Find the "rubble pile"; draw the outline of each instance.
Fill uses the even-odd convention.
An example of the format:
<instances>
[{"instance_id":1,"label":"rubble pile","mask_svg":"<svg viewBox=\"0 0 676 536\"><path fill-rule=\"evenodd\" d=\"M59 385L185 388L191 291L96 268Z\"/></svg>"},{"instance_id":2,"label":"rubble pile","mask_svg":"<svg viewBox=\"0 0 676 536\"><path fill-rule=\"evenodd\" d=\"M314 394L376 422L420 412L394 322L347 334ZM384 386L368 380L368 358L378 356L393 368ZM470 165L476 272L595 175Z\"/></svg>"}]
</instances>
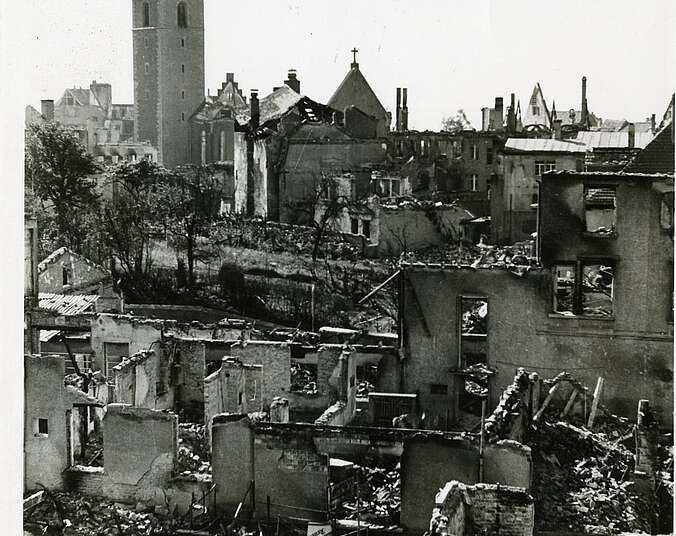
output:
<instances>
[{"instance_id":1,"label":"rubble pile","mask_svg":"<svg viewBox=\"0 0 676 536\"><path fill-rule=\"evenodd\" d=\"M313 250L316 239L316 231L313 227L270 222L259 219L252 219L244 220L236 215L215 224L212 234L215 244L221 246L240 247L275 253L291 253L301 255L312 255ZM341 233L325 230L320 246L321 257L325 256L332 259L347 259L351 260L362 257L361 248L344 237Z\"/></svg>"},{"instance_id":2,"label":"rubble pile","mask_svg":"<svg viewBox=\"0 0 676 536\"><path fill-rule=\"evenodd\" d=\"M291 363L291 391L296 392L301 392L305 394L317 394L316 374L307 368L297 363Z\"/></svg>"},{"instance_id":3,"label":"rubble pile","mask_svg":"<svg viewBox=\"0 0 676 536\"><path fill-rule=\"evenodd\" d=\"M179 431L177 465L177 470L182 476L195 475L210 475L212 471L208 446L205 436L205 429L204 425L193 423L179 423Z\"/></svg>"},{"instance_id":4,"label":"rubble pile","mask_svg":"<svg viewBox=\"0 0 676 536\"><path fill-rule=\"evenodd\" d=\"M374 467L365 467L355 466L355 470L359 472L358 488L359 502L356 497L342 503L342 518L355 520L359 517L362 522L373 523L398 524L401 504L401 480L399 466L392 470Z\"/></svg>"},{"instance_id":5,"label":"rubble pile","mask_svg":"<svg viewBox=\"0 0 676 536\"><path fill-rule=\"evenodd\" d=\"M633 453L618 440L613 440L608 433L612 424L606 423L606 432L592 432L568 423L561 422L543 422L532 434L530 444L533 453L534 469L532 493L535 499L536 530L544 531L565 528L590 534L613 534L621 532L650 532L651 509L647 501L637 493L631 480L634 467ZM619 438L623 432L616 428L613 435Z\"/></svg>"},{"instance_id":6,"label":"rubble pile","mask_svg":"<svg viewBox=\"0 0 676 536\"><path fill-rule=\"evenodd\" d=\"M116 503L97 497L90 497L75 493L49 492L45 491L45 498L35 509L24 516L24 532L29 535L58 534L65 536L89 536L93 534L104 536L119 536L131 534L141 536L166 534L172 521L163 518L141 504L135 506Z\"/></svg>"}]
</instances>

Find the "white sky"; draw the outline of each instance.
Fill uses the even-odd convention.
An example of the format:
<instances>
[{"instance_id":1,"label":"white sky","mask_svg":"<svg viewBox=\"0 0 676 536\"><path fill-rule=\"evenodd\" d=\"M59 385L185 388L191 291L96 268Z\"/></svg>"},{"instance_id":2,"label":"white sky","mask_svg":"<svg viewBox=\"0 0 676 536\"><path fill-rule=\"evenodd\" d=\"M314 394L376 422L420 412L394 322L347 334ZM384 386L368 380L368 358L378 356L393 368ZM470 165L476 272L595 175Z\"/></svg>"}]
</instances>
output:
<instances>
[{"instance_id":1,"label":"white sky","mask_svg":"<svg viewBox=\"0 0 676 536\"><path fill-rule=\"evenodd\" d=\"M265 95L284 80L288 68L297 68L303 94L321 102L327 101L348 70L351 59L350 49L356 46L361 69L386 108L394 109L396 86L409 87L409 127L438 129L442 118L463 107L474 127L480 126L480 107L493 105L495 95L505 97L505 106L511 91L525 104L536 81L540 82L549 105L554 97L559 112L580 106L580 77L587 75L589 108L600 117L642 120L651 113L662 115L674 86L674 0L633 1L603 0L586 1L476 0L446 2L435 0L381 0L328 2L323 0L267 0L247 1L205 0L206 50L206 84L213 92L231 71L246 92L256 87ZM25 64L25 103L38 107L41 98L58 98L66 87L86 86L94 79L112 83L114 102L133 102L131 19L131 0L23 0L25 13L16 23L22 30L17 37Z\"/></svg>"}]
</instances>

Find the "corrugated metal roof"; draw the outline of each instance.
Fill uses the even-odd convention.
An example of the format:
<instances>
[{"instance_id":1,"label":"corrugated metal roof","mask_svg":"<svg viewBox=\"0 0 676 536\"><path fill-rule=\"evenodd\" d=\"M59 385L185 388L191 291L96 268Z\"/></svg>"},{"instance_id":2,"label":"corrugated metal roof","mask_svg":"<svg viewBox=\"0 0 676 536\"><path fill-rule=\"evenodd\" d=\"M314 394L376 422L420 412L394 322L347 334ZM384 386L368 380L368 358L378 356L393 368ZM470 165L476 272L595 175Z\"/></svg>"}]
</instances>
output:
<instances>
[{"instance_id":1,"label":"corrugated metal roof","mask_svg":"<svg viewBox=\"0 0 676 536\"><path fill-rule=\"evenodd\" d=\"M99 295L66 295L50 293L39 293L39 308L53 311L61 315L76 315L86 312L91 309L94 304L98 299Z\"/></svg>"},{"instance_id":2,"label":"corrugated metal roof","mask_svg":"<svg viewBox=\"0 0 676 536\"><path fill-rule=\"evenodd\" d=\"M573 140L584 144L590 149L615 148L629 148L629 135L627 131L618 131L614 132L600 131L580 131ZM652 140L653 136L651 132L636 132L634 146L638 149L642 149Z\"/></svg>"},{"instance_id":3,"label":"corrugated metal roof","mask_svg":"<svg viewBox=\"0 0 676 536\"><path fill-rule=\"evenodd\" d=\"M532 138L509 138L505 144L505 149L514 151L525 152L554 152L583 153L586 151L586 146L580 142L558 140L554 139Z\"/></svg>"}]
</instances>

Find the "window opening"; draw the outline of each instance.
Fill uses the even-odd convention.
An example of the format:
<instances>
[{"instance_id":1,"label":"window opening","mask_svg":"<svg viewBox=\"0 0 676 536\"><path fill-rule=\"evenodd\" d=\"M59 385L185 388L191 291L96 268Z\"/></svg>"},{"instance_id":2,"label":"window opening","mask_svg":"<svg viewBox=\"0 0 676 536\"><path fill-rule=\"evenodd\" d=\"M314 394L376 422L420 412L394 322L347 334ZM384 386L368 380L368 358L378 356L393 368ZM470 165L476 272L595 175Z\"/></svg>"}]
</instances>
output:
<instances>
[{"instance_id":1,"label":"window opening","mask_svg":"<svg viewBox=\"0 0 676 536\"><path fill-rule=\"evenodd\" d=\"M371 231L370 226L371 223L370 220L363 220L362 223L362 233L365 237L370 239L371 235Z\"/></svg>"},{"instance_id":2,"label":"window opening","mask_svg":"<svg viewBox=\"0 0 676 536\"><path fill-rule=\"evenodd\" d=\"M488 303L485 298L469 297L460 297L460 368L464 378L464 386L459 395L459 404L460 410L476 417L481 415L481 403L488 395L488 384L490 373L488 366Z\"/></svg>"},{"instance_id":3,"label":"window opening","mask_svg":"<svg viewBox=\"0 0 676 536\"><path fill-rule=\"evenodd\" d=\"M448 386L445 384L436 384L432 383L434 384L430 384L430 394L435 395L447 395L448 391Z\"/></svg>"},{"instance_id":4,"label":"window opening","mask_svg":"<svg viewBox=\"0 0 676 536\"><path fill-rule=\"evenodd\" d=\"M44 418L38 418L37 421L37 426L36 435L47 437L49 432L48 427L48 419Z\"/></svg>"},{"instance_id":5,"label":"window opening","mask_svg":"<svg viewBox=\"0 0 676 536\"><path fill-rule=\"evenodd\" d=\"M177 5L177 23L178 27L183 28L187 28L187 8L185 3L182 2Z\"/></svg>"},{"instance_id":6,"label":"window opening","mask_svg":"<svg viewBox=\"0 0 676 536\"><path fill-rule=\"evenodd\" d=\"M557 314L603 317L613 316L614 268L608 261L594 261L592 262L561 263L554 266L554 310Z\"/></svg>"},{"instance_id":7,"label":"window opening","mask_svg":"<svg viewBox=\"0 0 676 536\"><path fill-rule=\"evenodd\" d=\"M609 235L615 232L616 218L616 191L614 186L587 186L584 192L585 221L587 232L603 235Z\"/></svg>"},{"instance_id":8,"label":"window opening","mask_svg":"<svg viewBox=\"0 0 676 536\"><path fill-rule=\"evenodd\" d=\"M150 9L149 4L148 2L144 2L143 7L143 26L145 27L149 27L150 25Z\"/></svg>"},{"instance_id":9,"label":"window opening","mask_svg":"<svg viewBox=\"0 0 676 536\"><path fill-rule=\"evenodd\" d=\"M359 234L359 222L358 218L351 218L351 233L357 235L355 234Z\"/></svg>"}]
</instances>

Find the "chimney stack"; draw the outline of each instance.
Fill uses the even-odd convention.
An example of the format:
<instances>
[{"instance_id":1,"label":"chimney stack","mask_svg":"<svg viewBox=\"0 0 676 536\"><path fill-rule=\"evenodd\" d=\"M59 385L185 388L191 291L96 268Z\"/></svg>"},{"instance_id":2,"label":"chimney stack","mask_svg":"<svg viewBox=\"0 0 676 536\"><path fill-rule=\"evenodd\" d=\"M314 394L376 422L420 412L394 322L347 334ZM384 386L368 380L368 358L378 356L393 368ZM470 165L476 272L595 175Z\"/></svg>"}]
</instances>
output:
<instances>
[{"instance_id":1,"label":"chimney stack","mask_svg":"<svg viewBox=\"0 0 676 536\"><path fill-rule=\"evenodd\" d=\"M395 132L401 132L401 88L396 88L396 104L395 127Z\"/></svg>"},{"instance_id":2,"label":"chimney stack","mask_svg":"<svg viewBox=\"0 0 676 536\"><path fill-rule=\"evenodd\" d=\"M560 119L554 119L553 124L553 139L560 140L562 140L562 120Z\"/></svg>"},{"instance_id":3,"label":"chimney stack","mask_svg":"<svg viewBox=\"0 0 676 536\"><path fill-rule=\"evenodd\" d=\"M581 108L581 122L584 126L588 126L588 120L587 97L587 81L586 76L582 76L582 85Z\"/></svg>"},{"instance_id":4,"label":"chimney stack","mask_svg":"<svg viewBox=\"0 0 676 536\"><path fill-rule=\"evenodd\" d=\"M226 84L229 82L233 82L234 84L234 73L226 73ZM224 85L225 87L225 84Z\"/></svg>"},{"instance_id":5,"label":"chimney stack","mask_svg":"<svg viewBox=\"0 0 676 536\"><path fill-rule=\"evenodd\" d=\"M493 120L494 125L493 126L494 131L501 131L503 128L504 107L503 106L503 97L496 97L495 100L495 107L494 105L495 110Z\"/></svg>"},{"instance_id":6,"label":"chimney stack","mask_svg":"<svg viewBox=\"0 0 676 536\"><path fill-rule=\"evenodd\" d=\"M508 134L511 135L515 133L516 129L516 125L515 102L515 94L511 92L510 99L510 105L508 110L507 123Z\"/></svg>"},{"instance_id":7,"label":"chimney stack","mask_svg":"<svg viewBox=\"0 0 676 536\"><path fill-rule=\"evenodd\" d=\"M654 135L656 128L656 115L653 113L650 118L651 130L651 131Z\"/></svg>"},{"instance_id":8,"label":"chimney stack","mask_svg":"<svg viewBox=\"0 0 676 536\"><path fill-rule=\"evenodd\" d=\"M628 147L632 149L635 147L635 127L634 123L629 123L628 126Z\"/></svg>"},{"instance_id":9,"label":"chimney stack","mask_svg":"<svg viewBox=\"0 0 676 536\"><path fill-rule=\"evenodd\" d=\"M407 95L407 88L402 88L402 110L401 108L402 115L402 119L401 123L402 131L408 131L408 118Z\"/></svg>"},{"instance_id":10,"label":"chimney stack","mask_svg":"<svg viewBox=\"0 0 676 536\"><path fill-rule=\"evenodd\" d=\"M288 69L288 76L285 84L295 91L295 92L300 94L300 81L297 77L297 73L295 69Z\"/></svg>"},{"instance_id":11,"label":"chimney stack","mask_svg":"<svg viewBox=\"0 0 676 536\"><path fill-rule=\"evenodd\" d=\"M41 113L47 122L51 122L54 121L54 99L45 99L41 101Z\"/></svg>"},{"instance_id":12,"label":"chimney stack","mask_svg":"<svg viewBox=\"0 0 676 536\"><path fill-rule=\"evenodd\" d=\"M250 125L253 130L257 129L259 127L260 119L260 112L258 96L258 89L251 89L250 106L250 115L251 113Z\"/></svg>"},{"instance_id":13,"label":"chimney stack","mask_svg":"<svg viewBox=\"0 0 676 536\"><path fill-rule=\"evenodd\" d=\"M489 131L490 129L490 109L486 107L481 108L482 116L482 131Z\"/></svg>"}]
</instances>

